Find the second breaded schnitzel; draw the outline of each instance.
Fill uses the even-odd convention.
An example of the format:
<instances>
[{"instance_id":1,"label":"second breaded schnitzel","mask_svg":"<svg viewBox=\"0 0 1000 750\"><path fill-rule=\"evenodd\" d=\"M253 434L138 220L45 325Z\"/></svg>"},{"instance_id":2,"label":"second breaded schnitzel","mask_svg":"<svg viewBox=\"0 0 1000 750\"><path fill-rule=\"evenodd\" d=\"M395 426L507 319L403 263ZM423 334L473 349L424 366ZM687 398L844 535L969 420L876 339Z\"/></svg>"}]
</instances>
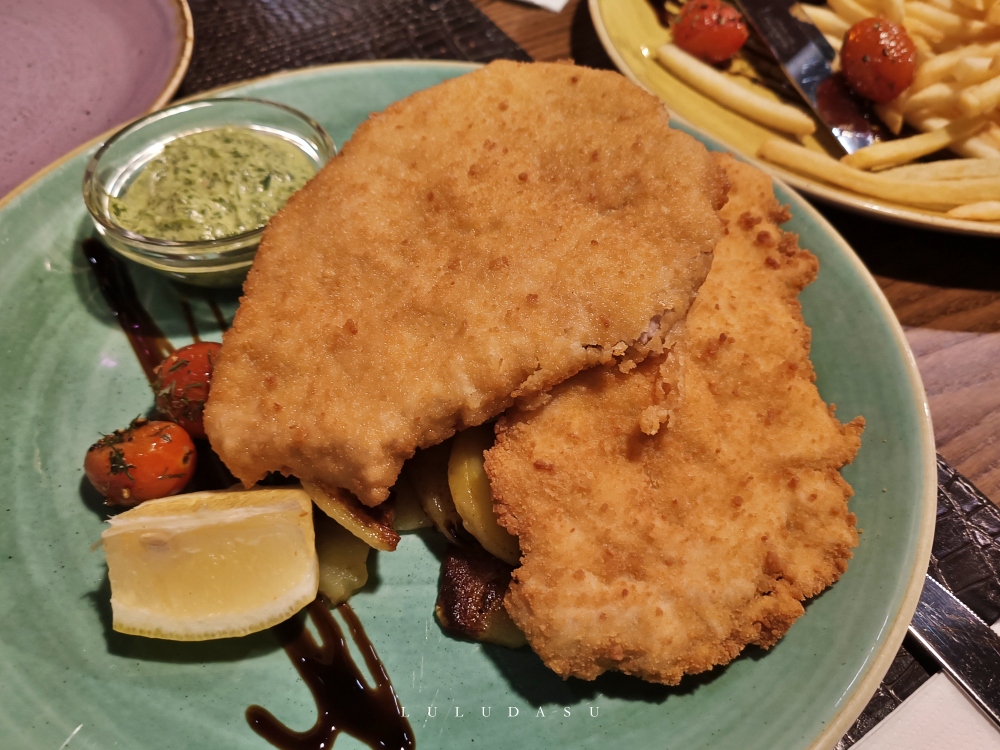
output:
<instances>
[{"instance_id":1,"label":"second breaded schnitzel","mask_svg":"<svg viewBox=\"0 0 1000 750\"><path fill-rule=\"evenodd\" d=\"M859 538L847 502L853 491L838 472L859 450L862 418L841 425L817 392L809 352L810 332L802 318L797 295L817 274L817 260L776 225L785 219L766 174L721 155L731 183L729 202L722 212L729 234L718 244L712 270L682 326L680 340L667 355L647 359L629 374L604 366L584 372L554 389L549 403L533 412L511 410L497 424L497 444L487 453L486 466L501 524L518 537L522 556L504 605L545 663L560 675L592 679L609 669L668 684L734 659L748 643L771 647L803 612L802 601L819 593L842 574Z\"/></svg>"},{"instance_id":2,"label":"second breaded schnitzel","mask_svg":"<svg viewBox=\"0 0 1000 750\"><path fill-rule=\"evenodd\" d=\"M556 64L520 64L502 61L413 95L365 121L338 155L270 221L245 286L243 300L218 358L204 421L211 444L232 472L248 486L274 470L329 489L345 488L371 507L385 500L403 462L419 447L436 444L463 427L482 423L520 399L535 397L582 369L611 360L653 329L663 331L684 314L706 274L722 227L715 210L725 201L725 176L699 142L669 127L662 104L616 73ZM656 351L660 334L655 333L644 347Z\"/></svg>"}]
</instances>

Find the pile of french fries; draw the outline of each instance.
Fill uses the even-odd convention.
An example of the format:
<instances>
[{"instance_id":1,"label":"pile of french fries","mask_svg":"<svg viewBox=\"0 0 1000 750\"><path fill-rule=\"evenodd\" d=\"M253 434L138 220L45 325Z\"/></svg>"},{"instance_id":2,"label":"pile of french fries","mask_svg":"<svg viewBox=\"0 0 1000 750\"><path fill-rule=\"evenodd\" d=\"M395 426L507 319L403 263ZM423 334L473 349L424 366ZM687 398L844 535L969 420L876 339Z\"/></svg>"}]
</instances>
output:
<instances>
[{"instance_id":1,"label":"pile of french fries","mask_svg":"<svg viewBox=\"0 0 1000 750\"><path fill-rule=\"evenodd\" d=\"M868 17L882 17L904 26L919 51L914 82L893 102L876 106L877 114L893 133L899 134L906 123L921 134L876 143L838 160L781 137L767 140L761 147L757 156L793 171L860 194L946 213L953 218L1000 222L1000 0L827 0L827 6L800 4L792 11L811 20L838 52L846 31L855 23ZM777 131L799 138L815 132L815 122L805 109L773 101L774 97L695 59L671 43L660 48L657 58L671 73L724 106ZM965 158L909 163L945 149Z\"/></svg>"}]
</instances>

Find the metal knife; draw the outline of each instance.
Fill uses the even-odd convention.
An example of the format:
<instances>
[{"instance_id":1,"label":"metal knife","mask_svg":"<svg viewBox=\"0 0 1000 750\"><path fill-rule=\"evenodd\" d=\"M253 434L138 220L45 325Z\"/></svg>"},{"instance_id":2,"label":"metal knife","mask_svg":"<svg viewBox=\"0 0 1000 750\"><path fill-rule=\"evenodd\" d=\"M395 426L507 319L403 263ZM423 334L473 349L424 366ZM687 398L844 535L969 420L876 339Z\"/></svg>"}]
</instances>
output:
<instances>
[{"instance_id":1,"label":"metal knife","mask_svg":"<svg viewBox=\"0 0 1000 750\"><path fill-rule=\"evenodd\" d=\"M914 616L908 631L929 653L992 721L1000 729L1000 637L947 589L928 575Z\"/></svg>"},{"instance_id":2,"label":"metal knife","mask_svg":"<svg viewBox=\"0 0 1000 750\"><path fill-rule=\"evenodd\" d=\"M832 63L836 54L823 35L804 15L792 13L795 0L737 0L744 17L761 38L784 71L790 82L847 153L852 153L879 140L884 134L850 90L842 76L833 72Z\"/></svg>"}]
</instances>

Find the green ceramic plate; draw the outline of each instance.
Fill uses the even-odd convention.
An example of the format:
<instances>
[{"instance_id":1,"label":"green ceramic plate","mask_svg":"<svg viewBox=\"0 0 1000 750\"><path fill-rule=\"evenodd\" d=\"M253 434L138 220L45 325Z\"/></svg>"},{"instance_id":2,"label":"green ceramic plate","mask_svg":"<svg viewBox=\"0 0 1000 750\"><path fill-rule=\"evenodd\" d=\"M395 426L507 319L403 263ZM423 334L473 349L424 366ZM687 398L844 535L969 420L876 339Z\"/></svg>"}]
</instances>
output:
<instances>
[{"instance_id":1,"label":"green ceramic plate","mask_svg":"<svg viewBox=\"0 0 1000 750\"><path fill-rule=\"evenodd\" d=\"M764 141L781 134L728 109L676 78L655 60L655 51L668 40L668 32L659 24L650 0L588 0L594 24L603 45L615 64L626 76L663 100L677 118L706 132L734 151L749 157L755 156ZM758 165L766 168L800 190L846 208L906 224L956 232L1000 237L1000 222L979 222L952 218L942 212L910 206L852 192L761 161ZM825 152L824 146L812 135L802 141L809 148Z\"/></svg>"},{"instance_id":2,"label":"green ceramic plate","mask_svg":"<svg viewBox=\"0 0 1000 750\"><path fill-rule=\"evenodd\" d=\"M751 651L729 666L670 690L614 675L591 683L555 678L529 650L512 651L455 640L443 634L432 616L438 570L433 535L407 535L396 553L376 555L370 586L352 602L389 671L423 748L755 748L800 748L832 745L868 700L897 650L919 593L931 543L935 503L933 445L923 389L902 332L875 283L843 240L798 195L778 186L794 217L789 226L822 261L820 277L802 296L821 392L844 419L863 413L869 422L859 456L844 473L858 493L851 503L865 534L844 579L808 606L806 614L771 652ZM80 461L96 435L123 425L150 406L150 391L129 345L101 299L81 258L80 243L92 230L79 193L83 169L95 147L92 143L56 164L0 206L0 423L3 429L0 469L0 716L0 745L15 748L267 748L243 720L246 706L261 703L293 727L306 729L316 718L313 701L271 632L223 642L169 643L115 634L110 628L109 592L103 555L90 549L101 533L104 509L86 490ZM471 70L466 64L386 62L332 66L276 76L228 89L230 93L278 100L313 115L342 144L365 116L414 91ZM139 295L178 345L190 341L179 290L148 271L134 270ZM188 299L203 337L217 337L215 320L203 297ZM236 295L213 298L231 315ZM342 735L337 749L359 746Z\"/></svg>"}]
</instances>

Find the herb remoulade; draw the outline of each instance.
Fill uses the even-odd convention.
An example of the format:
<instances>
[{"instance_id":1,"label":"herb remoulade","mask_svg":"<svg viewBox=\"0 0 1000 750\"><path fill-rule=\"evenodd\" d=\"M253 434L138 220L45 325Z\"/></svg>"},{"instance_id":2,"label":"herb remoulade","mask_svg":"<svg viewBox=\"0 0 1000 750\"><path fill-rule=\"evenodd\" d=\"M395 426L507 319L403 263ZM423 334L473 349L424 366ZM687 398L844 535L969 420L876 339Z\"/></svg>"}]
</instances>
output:
<instances>
[{"instance_id":1,"label":"herb remoulade","mask_svg":"<svg viewBox=\"0 0 1000 750\"><path fill-rule=\"evenodd\" d=\"M229 126L192 133L169 141L160 153L143 166L138 175L120 196L110 198L111 213L122 228L147 237L177 241L212 240L239 234L262 227L316 171L316 166L296 144L277 135L255 129Z\"/></svg>"}]
</instances>

